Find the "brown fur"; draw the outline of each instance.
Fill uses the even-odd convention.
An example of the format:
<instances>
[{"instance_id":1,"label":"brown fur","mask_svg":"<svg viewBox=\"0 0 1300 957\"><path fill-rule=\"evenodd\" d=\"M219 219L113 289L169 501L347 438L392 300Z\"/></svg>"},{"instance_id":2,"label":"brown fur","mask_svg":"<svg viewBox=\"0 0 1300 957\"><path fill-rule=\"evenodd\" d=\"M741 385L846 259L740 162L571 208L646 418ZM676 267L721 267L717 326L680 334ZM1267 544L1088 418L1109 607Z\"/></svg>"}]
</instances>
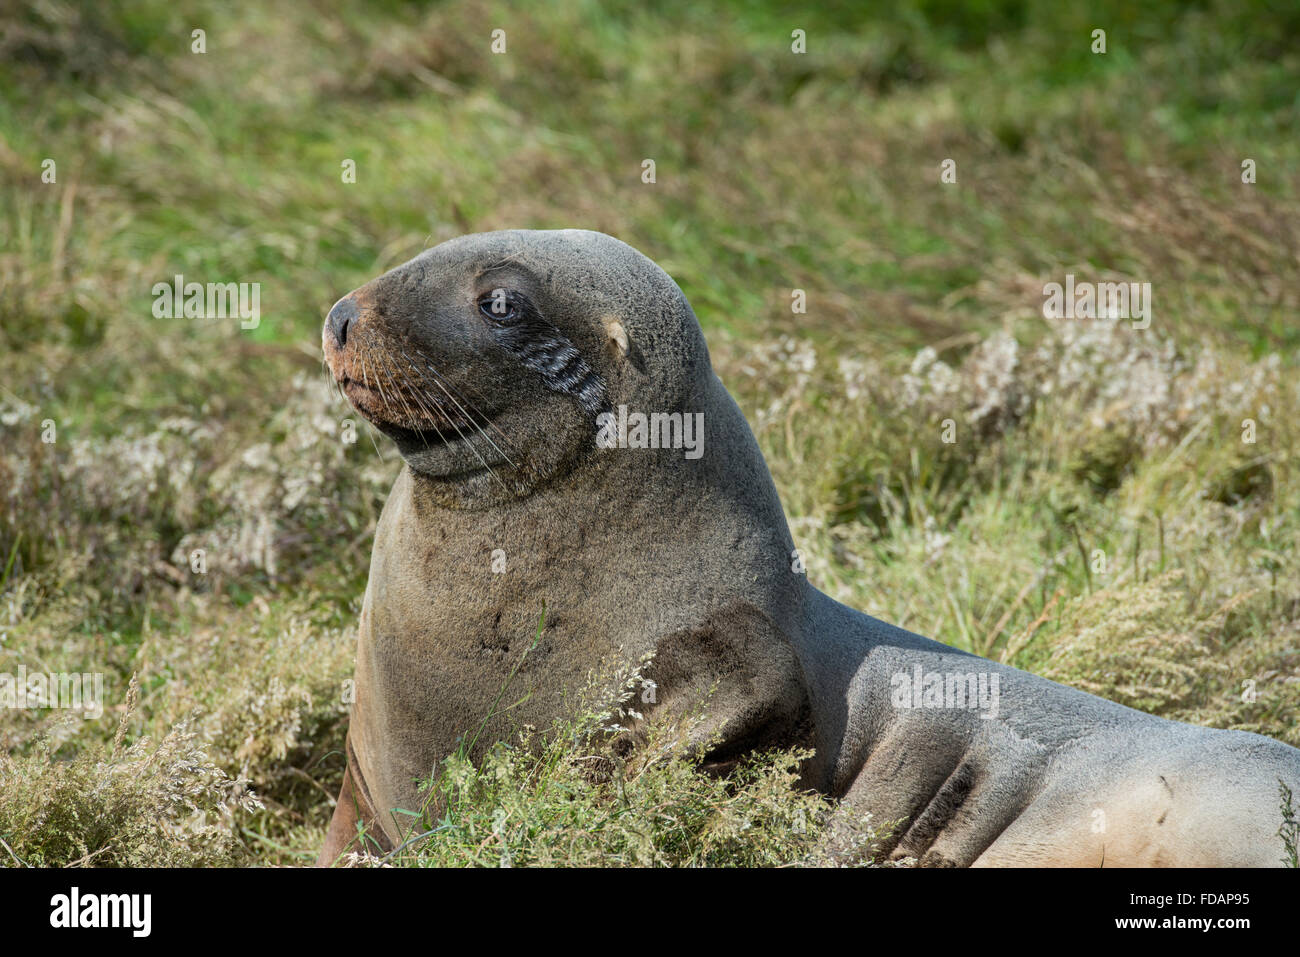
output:
<instances>
[{"instance_id":1,"label":"brown fur","mask_svg":"<svg viewBox=\"0 0 1300 957\"><path fill-rule=\"evenodd\" d=\"M771 477L745 420L709 365L708 351L691 308L668 275L633 249L601 233L566 231L486 233L446 242L342 299L325 328L326 361L358 410L393 438L406 461L380 518L360 626L349 772L320 861L329 864L345 849L361 819L384 848L400 843L409 827L395 809L416 810L420 783L471 733L474 757L524 724L544 728L564 713L592 670L635 663L650 652L658 697L646 720L679 719L707 697L707 720L698 732L710 766L723 772L754 748L813 744L805 782L841 800L842 813L900 822L888 851L932 864L1128 864L1276 864L1281 858L1275 803L1279 779L1300 794L1300 752L1267 738L1164 721L924 639L837 604L791 566L793 545ZM704 455L691 460L679 449L596 449L594 402L646 412L704 413ZM999 712L895 707L890 682L916 669L993 675L1002 682ZM530 305L527 337L482 312L484 297L504 287ZM516 666L510 699L527 696L507 713L490 713L492 703ZM356 312L344 342L330 326Z\"/></svg>"}]
</instances>

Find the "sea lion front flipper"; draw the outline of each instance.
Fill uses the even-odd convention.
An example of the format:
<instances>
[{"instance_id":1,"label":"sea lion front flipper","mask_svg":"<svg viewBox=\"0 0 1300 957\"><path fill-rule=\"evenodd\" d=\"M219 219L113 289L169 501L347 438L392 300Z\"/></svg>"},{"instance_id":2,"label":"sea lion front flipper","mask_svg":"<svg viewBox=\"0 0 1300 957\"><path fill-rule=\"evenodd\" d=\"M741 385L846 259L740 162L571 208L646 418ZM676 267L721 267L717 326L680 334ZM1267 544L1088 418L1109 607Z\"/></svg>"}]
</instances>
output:
<instances>
[{"instance_id":1,"label":"sea lion front flipper","mask_svg":"<svg viewBox=\"0 0 1300 957\"><path fill-rule=\"evenodd\" d=\"M654 683L654 703L644 709L646 722L684 722L691 747L704 749L702 767L713 773L728 774L745 754L768 749L812 745L812 712L804 675L791 643L769 616L748 602L733 602L709 616L697 626L677 631L660 640L643 676Z\"/></svg>"},{"instance_id":2,"label":"sea lion front flipper","mask_svg":"<svg viewBox=\"0 0 1300 957\"><path fill-rule=\"evenodd\" d=\"M318 867L332 867L346 853L368 850L372 852L390 850L382 830L377 826L376 817L364 783L355 764L350 738L345 745L348 761L334 813L329 824L324 844L316 863ZM360 829L364 829L364 847Z\"/></svg>"}]
</instances>

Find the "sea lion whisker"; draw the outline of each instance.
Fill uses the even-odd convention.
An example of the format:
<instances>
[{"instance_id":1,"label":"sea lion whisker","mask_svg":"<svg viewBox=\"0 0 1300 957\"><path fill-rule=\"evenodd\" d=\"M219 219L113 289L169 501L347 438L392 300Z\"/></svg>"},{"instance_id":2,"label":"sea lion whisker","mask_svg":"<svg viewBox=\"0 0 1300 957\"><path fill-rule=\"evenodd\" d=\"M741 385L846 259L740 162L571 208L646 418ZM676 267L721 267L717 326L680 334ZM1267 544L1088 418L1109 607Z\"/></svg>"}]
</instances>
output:
<instances>
[{"instance_id":1,"label":"sea lion whisker","mask_svg":"<svg viewBox=\"0 0 1300 957\"><path fill-rule=\"evenodd\" d=\"M407 390L402 389L400 383L396 381L390 366L386 365L384 369L395 394L398 398L409 421L414 422L417 418L407 402L404 394ZM422 430L416 430L427 449L431 448Z\"/></svg>"},{"instance_id":2,"label":"sea lion whisker","mask_svg":"<svg viewBox=\"0 0 1300 957\"><path fill-rule=\"evenodd\" d=\"M438 372L434 366L425 360L425 368L451 391L453 399L457 396L467 404L472 412L477 412L480 417L498 433L504 442L508 440L504 433L496 424L491 417L482 411L480 407L476 406L470 398ZM486 398L468 383L464 385L475 392L481 400Z\"/></svg>"},{"instance_id":3,"label":"sea lion whisker","mask_svg":"<svg viewBox=\"0 0 1300 957\"><path fill-rule=\"evenodd\" d=\"M413 381L412 372L423 384L424 380L415 366L409 363L409 357L403 352L403 356L408 359L408 366L404 368L393 365L400 378L400 386L404 395L409 397L430 420L436 429L436 419L441 418L449 424L453 422L453 417L440 399Z\"/></svg>"},{"instance_id":4,"label":"sea lion whisker","mask_svg":"<svg viewBox=\"0 0 1300 957\"><path fill-rule=\"evenodd\" d=\"M327 392L331 386L346 405L350 402L341 381L333 375L326 358L322 355L322 365L327 381ZM382 461L384 457L381 449L375 438L373 427L363 417L362 425L367 427L366 432L378 457Z\"/></svg>"},{"instance_id":5,"label":"sea lion whisker","mask_svg":"<svg viewBox=\"0 0 1300 957\"><path fill-rule=\"evenodd\" d=\"M502 456L511 467L518 467L508 454L502 450L477 421L470 415L441 383L435 382L448 396L452 402L456 404L469 423L473 425L483 437L492 447L496 451Z\"/></svg>"},{"instance_id":6,"label":"sea lion whisker","mask_svg":"<svg viewBox=\"0 0 1300 957\"><path fill-rule=\"evenodd\" d=\"M457 406L470 422L482 431L482 425L475 420L471 412L475 413L494 430L505 444L513 451L517 451L499 426L478 406L452 383L448 382L424 356L420 353L424 369L435 377L443 390ZM420 363L402 350L402 355L409 361L423 382L428 380L420 367ZM465 386L475 392L482 399L486 398L468 382ZM505 453L493 443L495 449L509 460ZM458 400L457 396L470 408L468 412ZM510 465L516 464L511 460Z\"/></svg>"},{"instance_id":7,"label":"sea lion whisker","mask_svg":"<svg viewBox=\"0 0 1300 957\"><path fill-rule=\"evenodd\" d=\"M322 372L325 378L326 388L327 394L332 391L337 391L340 397L346 401L346 396L343 392L341 384L333 375L331 372L326 358L322 354Z\"/></svg>"},{"instance_id":8,"label":"sea lion whisker","mask_svg":"<svg viewBox=\"0 0 1300 957\"><path fill-rule=\"evenodd\" d=\"M366 388L370 388L369 385L365 361L365 349L363 345L357 354L357 364L360 370L362 383Z\"/></svg>"},{"instance_id":9,"label":"sea lion whisker","mask_svg":"<svg viewBox=\"0 0 1300 957\"><path fill-rule=\"evenodd\" d=\"M467 446L475 455L487 471L501 486L503 490L510 492L509 488L500 478L487 462L479 451L474 446L472 442L467 440L454 419L449 417L448 420L460 438L463 444ZM487 441L491 442L490 437Z\"/></svg>"},{"instance_id":10,"label":"sea lion whisker","mask_svg":"<svg viewBox=\"0 0 1300 957\"><path fill-rule=\"evenodd\" d=\"M433 394L427 389L424 378L420 375L418 370L410 369L404 371L404 380L411 392L412 399L432 418L440 417L448 423L453 422L455 418L450 410L438 396Z\"/></svg>"},{"instance_id":11,"label":"sea lion whisker","mask_svg":"<svg viewBox=\"0 0 1300 957\"><path fill-rule=\"evenodd\" d=\"M389 399L383 389L383 384L381 379L376 374L376 385L383 403L386 407L390 405ZM386 363L382 362L378 363L380 371L386 371Z\"/></svg>"},{"instance_id":12,"label":"sea lion whisker","mask_svg":"<svg viewBox=\"0 0 1300 957\"><path fill-rule=\"evenodd\" d=\"M452 423L452 419L434 396L430 396L413 387L409 377L405 371L399 370L405 391L429 420L429 423L438 434L441 441L445 444L448 440L436 422L440 416L448 423ZM433 408L430 407L429 402L433 402Z\"/></svg>"},{"instance_id":13,"label":"sea lion whisker","mask_svg":"<svg viewBox=\"0 0 1300 957\"><path fill-rule=\"evenodd\" d=\"M378 457L382 462L384 458L383 453L375 437L375 429L370 423L363 418L362 423L366 428L366 433L370 439Z\"/></svg>"},{"instance_id":14,"label":"sea lion whisker","mask_svg":"<svg viewBox=\"0 0 1300 957\"><path fill-rule=\"evenodd\" d=\"M463 383L464 387L472 392L481 400L486 401L486 398L472 383L468 382ZM422 353L420 357L424 358L426 366L432 373L445 381L445 379L428 360ZM453 386L451 387L467 401L469 401L468 396L466 396Z\"/></svg>"},{"instance_id":15,"label":"sea lion whisker","mask_svg":"<svg viewBox=\"0 0 1300 957\"><path fill-rule=\"evenodd\" d=\"M495 472L472 442L467 440L463 432L461 431L454 418L447 416L447 420L456 432L462 443L471 450L478 459L485 469L500 486L509 494L510 489ZM393 383L395 390L397 387L396 383ZM443 434L438 429L440 437ZM487 441L491 442L490 437ZM501 450L497 449L498 453Z\"/></svg>"},{"instance_id":16,"label":"sea lion whisker","mask_svg":"<svg viewBox=\"0 0 1300 957\"><path fill-rule=\"evenodd\" d=\"M505 451L500 448L487 433L484 429L464 407L441 381L435 380L434 384L438 386L457 407L468 423L474 426L489 444L513 467L517 468L516 464ZM491 420L479 410L479 415L491 424ZM508 441L502 434L502 439L509 445ZM409 361L410 357L403 352L403 354ZM430 365L429 369L437 375ZM424 381L429 381L425 378Z\"/></svg>"},{"instance_id":17,"label":"sea lion whisker","mask_svg":"<svg viewBox=\"0 0 1300 957\"><path fill-rule=\"evenodd\" d=\"M403 383L407 386L406 390L410 395L411 399L416 403L429 419L429 423L438 435L440 442L444 445L448 444L448 439L444 432L440 429L437 423L437 418L441 414L443 418L454 426L453 420L448 416L440 404L434 402L438 410L431 409L421 398L417 390L412 389L409 378L404 375L402 375ZM424 444L426 449L430 449L427 439L424 435L422 430L417 430ZM489 466L487 471L492 472ZM471 450L476 452L471 445ZM485 467L487 467L486 462L484 462ZM480 455L480 461L483 461Z\"/></svg>"},{"instance_id":18,"label":"sea lion whisker","mask_svg":"<svg viewBox=\"0 0 1300 957\"><path fill-rule=\"evenodd\" d=\"M371 352L369 346L363 345L361 350L360 359L362 368L363 382L368 389L374 389L380 392L381 398L383 397L382 388L377 375L375 376L376 380L376 386L371 386L369 382L369 377L372 372L370 365Z\"/></svg>"}]
</instances>

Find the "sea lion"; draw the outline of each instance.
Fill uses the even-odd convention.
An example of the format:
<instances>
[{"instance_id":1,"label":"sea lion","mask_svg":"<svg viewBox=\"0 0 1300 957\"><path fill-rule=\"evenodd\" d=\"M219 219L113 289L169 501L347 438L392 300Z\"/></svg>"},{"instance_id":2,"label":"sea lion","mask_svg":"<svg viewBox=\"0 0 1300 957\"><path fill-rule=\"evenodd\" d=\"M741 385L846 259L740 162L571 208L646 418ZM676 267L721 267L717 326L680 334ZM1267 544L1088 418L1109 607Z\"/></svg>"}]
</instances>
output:
<instances>
[{"instance_id":1,"label":"sea lion","mask_svg":"<svg viewBox=\"0 0 1300 957\"><path fill-rule=\"evenodd\" d=\"M698 322L683 293L663 270L631 247L599 232L499 231L451 239L346 295L330 311L322 334L328 367L357 410L394 441L405 462L378 523L361 619L345 781L319 862L327 865L353 844L359 820L382 849L403 840L421 781L489 714L513 667L531 695L506 715L494 714L474 739L474 755L523 724L546 727L599 662L635 662L648 652L657 694L644 719L683 713L709 689L706 766L724 772L748 751L771 746L810 745L804 780L852 811L899 823L885 851L935 865L1271 865L1281 863L1279 781L1300 794L1300 752L1270 738L1167 721L925 639L841 605L815 589L792 565L793 542L765 461L741 412L714 373Z\"/></svg>"}]
</instances>

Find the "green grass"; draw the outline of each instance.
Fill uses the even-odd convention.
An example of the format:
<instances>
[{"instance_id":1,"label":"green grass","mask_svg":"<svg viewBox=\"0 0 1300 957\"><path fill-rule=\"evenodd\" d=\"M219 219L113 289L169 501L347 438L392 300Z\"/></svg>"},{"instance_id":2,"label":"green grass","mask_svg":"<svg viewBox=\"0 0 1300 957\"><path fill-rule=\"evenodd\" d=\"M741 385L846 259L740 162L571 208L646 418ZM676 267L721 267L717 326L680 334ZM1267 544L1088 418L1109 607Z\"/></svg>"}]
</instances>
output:
<instances>
[{"instance_id":1,"label":"green grass","mask_svg":"<svg viewBox=\"0 0 1300 957\"><path fill-rule=\"evenodd\" d=\"M57 1L2 15L0 49L0 669L104 670L112 711L97 723L37 712L0 712L0 834L22 860L132 862L153 842L171 862L305 862L319 845L342 772L345 693L372 530L398 461L383 439L338 440L348 410L325 389L317 343L324 312L344 292L440 240L474 229L579 226L613 232L664 265L695 304L720 373L756 428L814 582L843 601L918 631L1167 716L1300 741L1300 529L1297 254L1300 193L1298 13L1285 2L1117 3L976 2L828 3L790 16L780 4L574 3L549 8L507 3L230 5L184 0L76 4ZM403 863L546 862L572 811L610 836L573 842L570 862L785 863L807 860L807 847L771 823L760 842L712 839L752 812L777 820L811 798L768 801L785 765L775 756L732 792L693 773L686 759L638 771L643 805L608 777L578 782L567 751L542 762L505 750L492 782L460 766L461 814L442 840ZM89 828L94 802L54 815L48 794L97 793L145 734L191 761L203 841L159 844L149 823L179 820L165 776L148 778L113 807L123 839ZM1041 288L1065 276L1152 282L1155 318L1146 333L1043 320ZM262 283L261 327L152 318L150 286L179 272L194 280ZM482 843L511 794L537 799L525 829ZM221 781L248 780L263 807L244 807ZM808 313L791 314L791 289L807 290ZM495 27L507 30L508 53L488 52ZM684 813L660 819L649 809L680 799ZM792 29L807 30L808 53L790 53ZM957 184L938 182L945 158L957 161ZM1088 50L1096 27L1107 29L1107 54ZM208 574L189 572L193 549L206 551ZM207 53L190 53L192 29L206 30ZM1256 160L1258 183L1241 183L1242 159ZM42 159L57 161L57 183L40 182ZM656 160L657 183L640 182L642 159ZM125 712L130 676L139 676L139 703ZM340 182L345 158L357 161L357 183ZM1244 418L1259 426L1255 444L1241 442ZM943 420L956 422L957 442L940 441ZM188 717L196 739L168 738Z\"/></svg>"},{"instance_id":2,"label":"green grass","mask_svg":"<svg viewBox=\"0 0 1300 957\"><path fill-rule=\"evenodd\" d=\"M849 819L825 796L798 788L799 767L812 753L797 749L752 754L725 778L701 772L698 765L704 749L689 749L684 742L705 722L707 700L676 725L656 724L635 747L625 725L639 716L640 668L632 668L576 690L572 715L545 729L521 728L517 740L495 743L477 764L467 758L482 726L423 781L424 807L395 816L405 838L393 850L382 854L360 828L358 846L370 849L370 856L350 855L345 862L419 867L492 866L708 867L713 866L871 866L891 823ZM495 714L510 685L507 680L491 710Z\"/></svg>"}]
</instances>

